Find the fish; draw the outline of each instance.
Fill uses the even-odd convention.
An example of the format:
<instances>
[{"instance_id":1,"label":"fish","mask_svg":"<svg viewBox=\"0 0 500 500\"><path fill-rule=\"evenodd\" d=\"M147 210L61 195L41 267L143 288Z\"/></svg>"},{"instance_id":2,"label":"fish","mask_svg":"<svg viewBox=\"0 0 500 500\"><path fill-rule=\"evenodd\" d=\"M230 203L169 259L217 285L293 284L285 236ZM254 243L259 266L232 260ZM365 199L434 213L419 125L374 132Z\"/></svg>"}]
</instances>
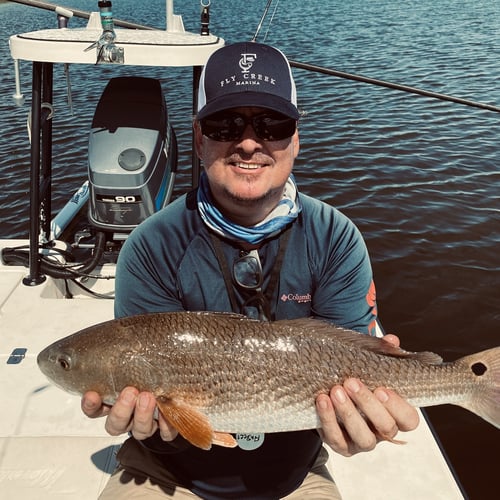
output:
<instances>
[{"instance_id":1,"label":"fish","mask_svg":"<svg viewBox=\"0 0 500 500\"><path fill-rule=\"evenodd\" d=\"M86 328L55 342L41 351L37 358L39 368L52 383L68 392L81 395L88 391L97 391L106 404L112 405L124 387L131 386L154 394L159 412L190 444L208 450L214 444L231 447L236 445L233 433L254 434L317 429L321 426L315 407L315 401L319 394L328 394L333 386L351 377L358 378L371 389L382 386L392 389L415 406L423 407L450 403L467 409L500 429L500 346L464 357L452 362L444 362L440 356L431 352L407 352L382 339L337 327L324 320L309 318L266 322L231 313L201 312L171 312L142 314L108 321Z\"/></svg>"}]
</instances>

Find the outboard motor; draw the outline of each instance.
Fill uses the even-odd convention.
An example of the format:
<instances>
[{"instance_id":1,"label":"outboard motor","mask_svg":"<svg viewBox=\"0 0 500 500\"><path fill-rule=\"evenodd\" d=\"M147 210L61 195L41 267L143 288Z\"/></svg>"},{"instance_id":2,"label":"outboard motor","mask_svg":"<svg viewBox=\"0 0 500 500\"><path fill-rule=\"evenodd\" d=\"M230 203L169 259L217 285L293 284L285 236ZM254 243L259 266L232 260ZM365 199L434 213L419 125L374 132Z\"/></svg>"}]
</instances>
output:
<instances>
[{"instance_id":1,"label":"outboard motor","mask_svg":"<svg viewBox=\"0 0 500 500\"><path fill-rule=\"evenodd\" d=\"M150 215L168 204L171 197L177 166L177 143L174 131L169 123L166 105L160 82L155 79L140 77L118 77L110 80L99 101L93 118L89 141L88 158L90 189L89 220L96 227L107 232L122 233L129 232Z\"/></svg>"}]
</instances>

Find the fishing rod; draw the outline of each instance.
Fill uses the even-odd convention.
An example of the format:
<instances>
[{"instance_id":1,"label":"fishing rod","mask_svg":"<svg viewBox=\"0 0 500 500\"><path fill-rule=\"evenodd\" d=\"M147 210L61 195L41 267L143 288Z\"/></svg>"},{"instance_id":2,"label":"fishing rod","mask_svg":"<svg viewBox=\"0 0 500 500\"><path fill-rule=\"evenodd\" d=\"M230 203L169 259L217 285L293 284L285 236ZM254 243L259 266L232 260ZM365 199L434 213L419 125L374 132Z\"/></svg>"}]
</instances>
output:
<instances>
[{"instance_id":1,"label":"fishing rod","mask_svg":"<svg viewBox=\"0 0 500 500\"><path fill-rule=\"evenodd\" d=\"M478 108L491 111L500 112L500 107L480 102L469 100L448 95L405 85L376 79L359 75L352 74L336 70L310 64L289 60L290 65L297 68L338 77L350 80L357 81L374 85L424 96Z\"/></svg>"},{"instance_id":2,"label":"fishing rod","mask_svg":"<svg viewBox=\"0 0 500 500\"><path fill-rule=\"evenodd\" d=\"M270 7L273 1L274 0L268 0L267 4L261 17L260 21L258 25L255 33L251 41L255 42L259 34L262 27L264 21L267 16Z\"/></svg>"},{"instance_id":3,"label":"fishing rod","mask_svg":"<svg viewBox=\"0 0 500 500\"><path fill-rule=\"evenodd\" d=\"M89 20L91 13L89 12L73 8L60 6L47 2L36 0L8 0L8 1L42 9L57 12L64 11L68 11L72 12L74 16ZM125 28L147 30L155 30L156 28L113 18L114 25Z\"/></svg>"},{"instance_id":4,"label":"fishing rod","mask_svg":"<svg viewBox=\"0 0 500 500\"><path fill-rule=\"evenodd\" d=\"M290 65L296 68L336 77L378 86L450 102L490 111L500 112L500 107L484 103L452 96L405 85L349 73L316 65L289 60ZM53 11L57 9L66 9L50 3L37 0L8 0L13 2ZM155 28L131 22L114 19L114 24L125 28L145 30L154 30ZM269 0L266 6L265 10L253 39L255 40L262 26L263 21L273 1ZM70 9L76 17L89 19L91 13L72 8Z\"/></svg>"}]
</instances>

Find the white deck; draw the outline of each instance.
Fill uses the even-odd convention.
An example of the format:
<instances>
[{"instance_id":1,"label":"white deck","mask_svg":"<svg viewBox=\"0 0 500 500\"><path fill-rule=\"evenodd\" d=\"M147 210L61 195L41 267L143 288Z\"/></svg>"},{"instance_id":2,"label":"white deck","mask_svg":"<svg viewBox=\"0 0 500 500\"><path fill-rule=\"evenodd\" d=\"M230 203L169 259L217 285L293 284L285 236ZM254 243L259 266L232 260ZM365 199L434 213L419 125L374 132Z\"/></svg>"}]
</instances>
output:
<instances>
[{"instance_id":1,"label":"white deck","mask_svg":"<svg viewBox=\"0 0 500 500\"><path fill-rule=\"evenodd\" d=\"M115 464L114 457L116 446L123 438L112 438L103 430L103 421L87 419L79 409L79 399L51 386L37 368L36 355L46 345L89 324L112 318L113 301L84 298L63 299L51 279L42 285L29 288L21 283L27 273L25 268L0 266L0 380L3 404L0 433L0 495L2 499L87 499L97 498ZM20 364L7 364L10 355L15 348L27 348L26 357ZM2 242L2 246L15 246L16 242ZM105 282L105 287L113 287L113 282Z\"/></svg>"},{"instance_id":2,"label":"white deck","mask_svg":"<svg viewBox=\"0 0 500 500\"><path fill-rule=\"evenodd\" d=\"M28 287L21 283L27 271L24 267L0 265L0 380L3 404L0 435L0 484L1 498L7 500L55 499L88 500L97 498L115 464L114 454L122 438L112 438L105 433L102 419L90 420L81 413L79 399L49 385L36 366L36 355L41 349L56 339L70 334L83 327L112 318L112 300L96 299L85 296L75 289L75 299L63 299L60 290L50 278L40 286ZM344 498L348 500L401 499L441 499L451 500L463 498L427 426L423 423L417 430L398 437L407 441L407 445L379 444L374 452L363 454L347 459L337 456L331 457L331 469ZM27 348L25 360L18 364L6 364L11 352L17 348ZM98 292L112 291L114 281L99 282ZM14 246L22 242L1 241L0 246ZM113 274L113 265L102 271L106 274Z\"/></svg>"}]
</instances>

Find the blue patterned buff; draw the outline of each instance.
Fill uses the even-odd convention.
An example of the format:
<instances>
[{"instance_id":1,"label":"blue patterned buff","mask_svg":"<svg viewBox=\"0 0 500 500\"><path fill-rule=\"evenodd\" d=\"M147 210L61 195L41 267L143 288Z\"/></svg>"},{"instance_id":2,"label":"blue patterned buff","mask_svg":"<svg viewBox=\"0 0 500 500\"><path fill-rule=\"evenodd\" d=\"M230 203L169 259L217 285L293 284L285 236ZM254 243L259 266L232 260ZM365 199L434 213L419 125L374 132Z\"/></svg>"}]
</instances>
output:
<instances>
[{"instance_id":1,"label":"blue patterned buff","mask_svg":"<svg viewBox=\"0 0 500 500\"><path fill-rule=\"evenodd\" d=\"M200 183L197 195L198 210L205 224L219 235L232 240L256 245L260 243L264 240L278 234L291 222L296 219L301 209L297 196L297 189L295 181L292 175L288 178L281 201L278 204L264 220L253 226L248 227L237 225L229 220L218 210L214 204L206 174L203 172L200 178Z\"/></svg>"}]
</instances>

